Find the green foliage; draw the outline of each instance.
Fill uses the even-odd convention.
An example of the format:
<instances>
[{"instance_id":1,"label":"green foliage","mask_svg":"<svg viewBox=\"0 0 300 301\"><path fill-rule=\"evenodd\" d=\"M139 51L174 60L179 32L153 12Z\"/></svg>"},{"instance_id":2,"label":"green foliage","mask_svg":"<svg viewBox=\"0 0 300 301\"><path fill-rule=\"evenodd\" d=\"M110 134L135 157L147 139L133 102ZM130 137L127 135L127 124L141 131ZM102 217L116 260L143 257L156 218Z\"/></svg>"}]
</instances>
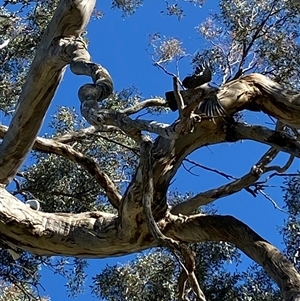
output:
<instances>
[{"instance_id":1,"label":"green foliage","mask_svg":"<svg viewBox=\"0 0 300 301\"><path fill-rule=\"evenodd\" d=\"M173 60L177 60L184 56L185 55L185 51L182 47L182 42L178 39L174 37L166 38L165 36L161 36L158 32L154 34L150 35L150 40L149 42L154 51L153 56L153 60L158 64L168 63Z\"/></svg>"},{"instance_id":2,"label":"green foliage","mask_svg":"<svg viewBox=\"0 0 300 301\"><path fill-rule=\"evenodd\" d=\"M0 301L24 301L22 300L35 301L37 300L42 301L46 301L51 299L45 298L41 298L39 293L38 286L40 282L40 273L39 273L41 262L42 264L42 258L34 256L28 253L20 251L21 257L16 261L14 261L11 255L6 250L0 249Z\"/></svg>"},{"instance_id":3,"label":"green foliage","mask_svg":"<svg viewBox=\"0 0 300 301\"><path fill-rule=\"evenodd\" d=\"M278 301L282 300L280 292L278 288L261 267L257 265L251 265L246 271L241 273L241 279L244 281L236 287L240 297L240 300L247 300L270 301Z\"/></svg>"},{"instance_id":4,"label":"green foliage","mask_svg":"<svg viewBox=\"0 0 300 301\"><path fill-rule=\"evenodd\" d=\"M300 7L294 1L284 0L281 1L273 0L262 1L258 0L248 0L242 1L238 0L228 1L220 1L220 11L207 18L205 22L201 23L198 27L198 31L209 43L209 48L199 50L198 55L194 59L194 63L197 65L201 57L206 57L211 63L218 76L217 81L228 81L241 75L246 72L258 72L270 76L291 88L299 88L299 74L298 70L299 60L299 28L300 20L299 13Z\"/></svg>"},{"instance_id":5,"label":"green foliage","mask_svg":"<svg viewBox=\"0 0 300 301\"><path fill-rule=\"evenodd\" d=\"M173 275L176 271L178 267L174 263L174 257L167 252L157 250L146 255L138 255L136 260L122 266L118 266L116 265L112 267L107 266L100 274L95 276L93 279L94 284L92 290L94 294L100 298L104 298L111 301L120 300L145 300L175 300L175 287L176 289L175 279Z\"/></svg>"},{"instance_id":6,"label":"green foliage","mask_svg":"<svg viewBox=\"0 0 300 301\"><path fill-rule=\"evenodd\" d=\"M127 16L134 13L138 7L142 5L143 1L144 0L113 0L112 3L112 8L117 8L122 10L123 12L123 16Z\"/></svg>"},{"instance_id":7,"label":"green foliage","mask_svg":"<svg viewBox=\"0 0 300 301\"><path fill-rule=\"evenodd\" d=\"M0 286L0 301L22 301L26 300L30 301L34 301L38 299L40 301L49 301L52 300L48 297L38 297L33 294L35 293L24 292L21 287L17 285L12 285L1 281Z\"/></svg>"},{"instance_id":8,"label":"green foliage","mask_svg":"<svg viewBox=\"0 0 300 301\"><path fill-rule=\"evenodd\" d=\"M16 264L10 254L5 250L0 249L0 276L1 280L9 283L13 283L17 282L30 284L35 286L39 283L40 277L38 271L38 265L40 264L40 260L36 257L28 253L23 252L21 257Z\"/></svg>"},{"instance_id":9,"label":"green foliage","mask_svg":"<svg viewBox=\"0 0 300 301\"><path fill-rule=\"evenodd\" d=\"M87 260L76 258L60 258L55 260L57 262L48 261L45 265L52 269L57 273L65 278L67 282L65 286L67 290L68 296L75 298L81 293L83 293L85 289L84 284L85 286L85 281L87 276L85 271L88 266Z\"/></svg>"},{"instance_id":10,"label":"green foliage","mask_svg":"<svg viewBox=\"0 0 300 301\"><path fill-rule=\"evenodd\" d=\"M299 251L300 241L300 188L300 172L298 175L293 177L287 178L283 189L284 193L284 199L286 204L286 208L288 213L288 218L285 222L284 226L281 230L287 250L287 253L291 261L293 261L295 265L299 270L300 266L300 255Z\"/></svg>"},{"instance_id":11,"label":"green foliage","mask_svg":"<svg viewBox=\"0 0 300 301\"><path fill-rule=\"evenodd\" d=\"M100 108L110 109L115 110L121 110L132 106L140 102L141 100L141 96L137 88L133 86L126 88L117 93L117 92L114 93L106 99L104 100L99 104Z\"/></svg>"},{"instance_id":12,"label":"green foliage","mask_svg":"<svg viewBox=\"0 0 300 301\"><path fill-rule=\"evenodd\" d=\"M177 283L180 272L180 266L177 258L171 253L163 249L155 249L150 252L142 255L138 255L136 259L122 265L107 266L101 273L93 277L93 282L92 291L98 298L111 301L135 300L158 301L167 301L176 300L178 292ZM281 301L280 293L268 276L259 266L255 265L251 266L244 272L228 272L229 264L239 264L239 255L236 248L226 243L215 243L209 242L195 245L193 249L198 255L196 259L196 274L207 301L230 301L234 300ZM192 293L188 293L189 300L195 300Z\"/></svg>"},{"instance_id":13,"label":"green foliage","mask_svg":"<svg viewBox=\"0 0 300 301\"><path fill-rule=\"evenodd\" d=\"M7 0L0 8L0 45L7 42L7 45L0 50L0 109L7 114L13 113L18 97L21 92L30 64L34 57L36 48L38 46L44 31L49 22L56 7L58 0L41 1Z\"/></svg>"},{"instance_id":14,"label":"green foliage","mask_svg":"<svg viewBox=\"0 0 300 301\"><path fill-rule=\"evenodd\" d=\"M294 0L221 0L219 10L197 26L198 33L206 42L192 59L195 68L204 57L210 62L215 73L215 81L219 83L228 81L248 72L260 72L270 76L291 88L299 88L300 79L299 70L300 59L299 46L300 4ZM0 108L6 115L13 112L37 46L57 4L57 0L40 1L16 0L6 0L0 8L0 57ZM93 210L113 211L103 190L93 177L77 164L56 155L33 152L33 163L20 173L20 187L16 187L13 194L20 195L25 199L34 197L41 200L42 210L49 212L81 212ZM162 249L155 249L148 253L140 255L134 260L124 265L107 266L102 272L94 277L92 291L96 297L108 300L175 300L177 295L177 283L180 267L178 261L173 254ZM256 300L261 301L280 300L279 293L270 279L259 267L253 266L242 272L233 271L233 265L239 265L240 255L234 246L224 242L218 243L208 242L192 246L197 255L196 260L196 273L208 301L226 300ZM71 297L83 292L86 276L85 271L87 264L85 260L60 258L56 261L32 256L24 252L18 261L14 262L8 252L0 249L0 278L11 292L0 286L0 301L23 300L24 295L19 287L30 293L40 280L39 270L42 263L66 278L68 293ZM78 138L71 139L68 143L77 151L94 159L116 184L121 192L125 190L138 161L136 143L117 130L108 128L104 132L96 131ZM286 180L285 199L289 216L282 231L289 256L299 268L300 198L300 176ZM157 33L152 35L150 43L154 48L153 58L156 62L165 63L183 58L187 55L184 44L176 37L167 38ZM72 108L60 107L49 125L51 132L48 136L57 139L88 126ZM131 87L112 95L100 104L101 108L120 110L141 102L141 97L136 88ZM181 1L163 1L167 8L162 13L182 19L184 15L184 5L189 4L199 7L203 4L203 0L183 0ZM114 0L111 7L123 10L124 17L132 14L143 2L142 0ZM165 108L151 108L146 111L151 114L165 112ZM186 197L175 193L170 203L182 201ZM96 17L102 17L103 12L95 12ZM9 282L19 286L10 286Z\"/></svg>"}]
</instances>

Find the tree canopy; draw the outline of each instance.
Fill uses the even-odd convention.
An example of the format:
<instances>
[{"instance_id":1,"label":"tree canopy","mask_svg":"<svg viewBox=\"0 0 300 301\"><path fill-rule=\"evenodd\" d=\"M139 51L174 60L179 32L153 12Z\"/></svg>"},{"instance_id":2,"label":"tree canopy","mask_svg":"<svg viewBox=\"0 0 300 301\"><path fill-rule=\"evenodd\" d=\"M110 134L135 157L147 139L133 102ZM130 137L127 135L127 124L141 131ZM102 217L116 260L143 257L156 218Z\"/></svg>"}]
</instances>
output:
<instances>
[{"instance_id":1,"label":"tree canopy","mask_svg":"<svg viewBox=\"0 0 300 301\"><path fill-rule=\"evenodd\" d=\"M92 293L101 300L300 300L299 249L299 173L288 172L300 155L299 129L300 125L299 56L300 3L290 0L247 0L219 1L210 14L195 27L202 42L194 46L192 55L185 49L184 38L166 37L160 33L150 33L148 46L149 64L170 81L163 95L145 98L133 87L116 91L109 67L91 58L89 50L94 41L85 30L91 18L101 26L101 19L106 14L95 0L26 1L20 0L6 0L0 8L0 63L1 73L0 108L4 116L0 128L0 300L47 300L39 290L40 265L47 266L65 277L70 295L75 296L83 290L88 260L139 253L134 260L122 266L108 266L93 278ZM286 249L281 251L240 220L230 215L220 215L213 205L218 199L244 192L254 197L260 194L278 207L267 191L270 180L286 176L282 186L287 218L281 229ZM206 166L198 152L207 147L235 143L247 139L267 147L255 164L249 163L249 171L240 177ZM52 119L43 138L39 133L67 66L76 75L88 75L93 82L70 88L78 90L79 112L62 102ZM220 185L213 184L211 189L194 188L192 192L180 193L173 189L173 181L183 167L192 178L194 168L202 168L227 180ZM160 14L182 21L189 5L202 12L207 4L200 0L156 1L164 6ZM141 0L116 0L111 3L112 8L121 10L125 23L144 4ZM242 260L240 250L254 262L243 272L227 269L229 263L239 264ZM243 112L263 113L271 121L267 124L251 122ZM180 62L190 62L193 70L186 78L179 76ZM286 162L278 164L277 157L286 153ZM151 79L144 73L145 83L151 87ZM190 158L195 153L196 161Z\"/></svg>"}]
</instances>

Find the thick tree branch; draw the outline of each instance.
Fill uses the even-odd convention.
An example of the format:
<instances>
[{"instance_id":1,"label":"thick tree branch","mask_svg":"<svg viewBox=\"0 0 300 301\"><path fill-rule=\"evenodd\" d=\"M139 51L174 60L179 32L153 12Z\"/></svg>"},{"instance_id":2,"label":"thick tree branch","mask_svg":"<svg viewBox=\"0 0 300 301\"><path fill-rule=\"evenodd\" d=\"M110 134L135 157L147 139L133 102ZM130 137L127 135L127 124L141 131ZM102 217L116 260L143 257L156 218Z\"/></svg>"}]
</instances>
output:
<instances>
[{"instance_id":1,"label":"thick tree branch","mask_svg":"<svg viewBox=\"0 0 300 301\"><path fill-rule=\"evenodd\" d=\"M46 30L31 66L25 83L17 105L16 112L11 122L10 127L0 146L0 183L7 183L13 178L32 146L42 123L43 119L60 81L62 77L66 63L61 59L60 54L61 49L58 37L65 36L79 36L86 26L89 20L95 4L95 0L61 0L49 25Z\"/></svg>"},{"instance_id":2,"label":"thick tree branch","mask_svg":"<svg viewBox=\"0 0 300 301\"><path fill-rule=\"evenodd\" d=\"M125 113L118 112L110 110L99 110L97 102L98 102L109 96L113 90L112 80L109 74L102 66L95 64L90 61L90 57L83 42L77 39L69 45L66 51L66 58L70 63L72 72L76 74L84 74L92 77L94 84L86 84L79 89L78 95L81 102L81 113L88 121L92 125L100 127L103 125L111 125L116 126L125 132L130 137L137 141L141 140L139 132L142 130L146 130L171 139L177 137L177 136L172 126L157 123L138 120L133 121L126 115L132 112L132 110L124 110ZM136 108L138 110L149 104L144 104Z\"/></svg>"},{"instance_id":3,"label":"thick tree branch","mask_svg":"<svg viewBox=\"0 0 300 301\"><path fill-rule=\"evenodd\" d=\"M132 241L121 239L118 234L118 216L109 213L99 212L89 212L77 214L61 213L46 213L33 210L7 192L6 190L0 188L0 241L7 241L20 248L33 254L50 256L53 255L59 255L72 256L86 258L100 258L110 256L119 256L143 250L154 245L148 242L149 235L147 231L140 231L135 233L136 240Z\"/></svg>"},{"instance_id":4,"label":"thick tree branch","mask_svg":"<svg viewBox=\"0 0 300 301\"><path fill-rule=\"evenodd\" d=\"M233 244L264 268L269 275L279 286L281 290L282 296L285 301L293 301L295 296L299 296L300 292L300 276L294 267L280 251L261 237L245 224L233 217L229 216L215 216L196 215L186 218L180 218L176 216L170 216L167 224L161 223L161 227L164 227L163 233L168 236L180 241L191 243L195 243L201 241L225 241Z\"/></svg>"},{"instance_id":5,"label":"thick tree branch","mask_svg":"<svg viewBox=\"0 0 300 301\"><path fill-rule=\"evenodd\" d=\"M150 237L148 230L140 219L140 226L135 233L135 240L125 240L124 237L120 238L118 217L112 214L100 212L89 212L78 214L59 213L53 214L34 211L4 190L0 190L0 239L32 253L40 255L63 255L87 258L98 258L133 253L152 247L156 245ZM194 243L206 241L226 241L232 243L264 268L280 287L284 300L288 301L293 300L292 296L300 293L300 277L293 266L278 250L243 223L230 216L214 216L196 215L188 217L181 217L169 214L159 221L159 226L164 235L182 243Z\"/></svg>"},{"instance_id":6,"label":"thick tree branch","mask_svg":"<svg viewBox=\"0 0 300 301\"><path fill-rule=\"evenodd\" d=\"M274 117L293 128L300 128L300 93L291 92L285 89L279 84L265 76L257 73L253 73L239 78L239 79L231 81L223 85L218 89L205 87L201 86L190 90L180 91L186 105L188 104L196 98L201 108L201 102L204 102L205 95L214 93L217 100L228 116L244 109L255 111L261 111ZM166 95L171 107L175 99L174 99L167 92ZM223 110L219 110L219 114L227 116L221 112Z\"/></svg>"},{"instance_id":7,"label":"thick tree branch","mask_svg":"<svg viewBox=\"0 0 300 301\"><path fill-rule=\"evenodd\" d=\"M266 144L270 145L278 150L288 153L296 157L300 158L300 142L294 138L290 136L284 132L279 131L275 131L262 126L256 125L250 125L243 123L235 123L226 128L226 140L229 142L234 142L243 139L252 140Z\"/></svg>"},{"instance_id":8,"label":"thick tree branch","mask_svg":"<svg viewBox=\"0 0 300 301\"><path fill-rule=\"evenodd\" d=\"M87 100L93 99L99 102L104 99L108 97L113 91L113 84L112 79L109 74L107 70L100 65L92 62L85 43L81 38L74 39L64 39L67 41L71 41L65 49L65 58L70 65L71 70L74 74L79 75L86 75L91 77L93 81L93 84L86 84L80 87L78 94L79 99L83 103Z\"/></svg>"}]
</instances>

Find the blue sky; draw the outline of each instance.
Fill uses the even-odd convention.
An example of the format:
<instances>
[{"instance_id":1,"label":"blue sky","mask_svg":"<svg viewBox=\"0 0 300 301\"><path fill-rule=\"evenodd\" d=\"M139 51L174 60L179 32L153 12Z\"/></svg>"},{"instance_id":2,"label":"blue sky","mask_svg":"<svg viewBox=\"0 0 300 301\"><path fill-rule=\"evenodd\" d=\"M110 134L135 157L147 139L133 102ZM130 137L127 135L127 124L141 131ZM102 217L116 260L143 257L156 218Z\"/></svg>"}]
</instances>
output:
<instances>
[{"instance_id":1,"label":"blue sky","mask_svg":"<svg viewBox=\"0 0 300 301\"><path fill-rule=\"evenodd\" d=\"M141 92L143 97L148 98L154 95L159 95L163 96L165 91L172 89L172 79L161 70L153 66L148 50L149 34L158 33L167 37L175 37L181 39L187 52L192 54L202 47L205 43L197 33L195 27L217 8L218 1L208 1L202 9L183 2L186 16L179 22L176 17L169 17L160 12L166 10L165 1L147 1L135 14L124 19L120 11L110 9L110 1L98 1L97 8L105 12L104 18L100 20L92 20L88 26L89 50L93 60L107 68L113 78L116 91L133 85ZM220 213L233 215L246 223L261 235L279 248L283 248L282 242L277 230L287 215L274 208L270 201L261 196L254 198L248 193L243 191L235 195L219 200L215 203ZM192 154L189 158L207 166L215 168L237 177L247 173L268 147L252 142L246 141L237 143L206 147ZM77 91L82 84L90 82L90 78L75 76L68 69L50 108L43 127L40 133L47 133L47 124L58 105L73 106L79 111L79 102L77 98ZM212 173L203 171L199 169L192 169L199 176L194 176L181 168L174 181L171 188L183 193L187 191L199 192L228 182L224 179ZM42 285L47 290L41 295L49 295L52 300L70 300L65 296L64 279L48 270L43 269ZM87 271L89 275L88 281L107 264L114 264L132 258L128 257L111 258L90 261L90 266ZM272 120L262 114L245 112L246 119L257 124L263 124ZM282 193L280 187L268 189L269 195L276 201L278 205L282 207ZM188 58L179 63L181 78L192 72ZM176 112L156 117L160 121L170 123L177 118ZM79 296L77 300L95 300L90 294L87 286L87 294ZM289 157L283 153L275 162L280 165ZM293 172L300 167L297 160L289 171ZM270 184L277 186L281 184L281 178L273 180ZM167 67L170 71L175 72L174 63Z\"/></svg>"}]
</instances>

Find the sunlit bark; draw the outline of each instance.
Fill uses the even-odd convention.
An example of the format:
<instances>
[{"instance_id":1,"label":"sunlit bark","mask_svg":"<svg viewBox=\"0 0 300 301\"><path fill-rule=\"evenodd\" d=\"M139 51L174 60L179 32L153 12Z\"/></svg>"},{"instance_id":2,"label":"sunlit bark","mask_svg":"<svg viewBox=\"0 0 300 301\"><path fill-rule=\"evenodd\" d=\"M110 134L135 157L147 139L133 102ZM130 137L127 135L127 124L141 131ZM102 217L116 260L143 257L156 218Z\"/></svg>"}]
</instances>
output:
<instances>
[{"instance_id":1,"label":"sunlit bark","mask_svg":"<svg viewBox=\"0 0 300 301\"><path fill-rule=\"evenodd\" d=\"M300 144L298 140L277 129L273 130L259 126L253 126L235 122L229 116L244 109L263 111L293 128L300 128L300 95L284 90L281 85L260 74L250 74L225 84L219 88L207 89L203 87L176 92L177 102L180 109L179 119L172 124L165 124L130 118L129 115L149 106L168 105L163 99L152 99L122 111L99 109L98 102L109 96L113 90L112 80L107 70L100 65L92 62L86 46L80 36L90 17L95 1L79 0L62 0L43 38L27 77L15 115L9 128L0 127L0 136L3 140L0 146L0 183L7 184L14 176L31 148L64 157L80 165L95 178L105 191L109 201L118 211L118 215L101 212L89 212L78 214L37 212L26 206L4 189L0 189L0 243L4 246L14 246L37 255L63 255L87 258L98 258L128 254L156 246L177 244L210 241L224 241L231 242L264 268L280 287L285 300L298 300L300 292L300 276L292 265L278 250L243 223L232 217L199 215L183 216L202 205L244 189L251 193L249 186L254 184L264 172L271 170L269 165L279 152L283 151L292 155L286 165L288 167L294 157L300 157ZM76 75L89 75L94 83L83 85L79 90L82 114L94 127L111 126L120 130L140 145L140 161L131 182L122 196L108 175L101 170L95 161L66 144L74 139L79 139L86 134L94 134L95 128L86 129L78 133L71 133L56 139L44 139L36 136L67 64ZM169 210L167 199L167 192L171 182L186 156L204 146L227 142L234 142L243 139L254 140L272 147L245 176L230 183L206 192L202 192ZM207 93L213 93L223 108L225 116L206 116L195 107L207 97ZM153 142L145 143L142 130L159 135Z\"/></svg>"},{"instance_id":2,"label":"sunlit bark","mask_svg":"<svg viewBox=\"0 0 300 301\"><path fill-rule=\"evenodd\" d=\"M9 129L4 138L0 146L0 183L8 183L13 177L25 159L32 146L40 128L46 112L48 108L64 72L67 62L63 60L61 53L60 37L65 36L71 36L78 37L85 28L90 18L93 9L95 5L95 0L64 0L59 3L52 20L46 30L39 46L34 60L31 65L26 81L19 99L15 114L11 122Z\"/></svg>"}]
</instances>

